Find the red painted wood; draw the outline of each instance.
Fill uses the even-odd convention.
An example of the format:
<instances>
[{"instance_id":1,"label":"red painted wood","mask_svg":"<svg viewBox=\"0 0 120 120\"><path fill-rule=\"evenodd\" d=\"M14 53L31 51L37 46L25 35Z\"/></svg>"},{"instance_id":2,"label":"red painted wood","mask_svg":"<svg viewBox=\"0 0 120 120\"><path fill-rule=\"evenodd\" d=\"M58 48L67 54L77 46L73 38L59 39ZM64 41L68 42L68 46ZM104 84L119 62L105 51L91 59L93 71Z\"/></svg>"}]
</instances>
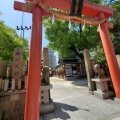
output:
<instances>
[{"instance_id":1,"label":"red painted wood","mask_svg":"<svg viewBox=\"0 0 120 120\"><path fill-rule=\"evenodd\" d=\"M102 12L100 11L104 12L106 18L110 17L113 13L114 11L115 13L115 9L107 7L93 3L86 1L84 1L83 5L82 14L88 16L95 17L100 13L98 12ZM71 1L69 0L43 0L43 4L45 4L45 5L50 7L57 8L68 11L70 11L71 7Z\"/></svg>"},{"instance_id":2,"label":"red painted wood","mask_svg":"<svg viewBox=\"0 0 120 120\"><path fill-rule=\"evenodd\" d=\"M100 12L104 12L105 18L108 18L113 15L113 14L116 10L117 9L111 8L97 4L89 2L90 1L84 1L83 5L82 14L87 16L96 17ZM43 0L43 4L45 4L47 6L60 9L63 10L70 11L71 9L71 0ZM30 1L34 1L32 0L27 0Z\"/></svg>"},{"instance_id":3,"label":"red painted wood","mask_svg":"<svg viewBox=\"0 0 120 120\"><path fill-rule=\"evenodd\" d=\"M23 9L24 3L19 2L15 1L14 6L15 11L16 10L23 11ZM42 9L42 15L45 16L52 17L52 14L49 13ZM98 20L96 19L90 19L86 18L83 20L89 20L91 22L98 22ZM71 22L74 22L83 24L84 23L77 20L71 20ZM109 29L113 29L113 25L111 25L107 24L107 25ZM32 13L32 11L34 7L35 6L32 6L30 12L31 13ZM64 13L61 15L69 16L69 14L64 14ZM98 24L92 24L92 26L98 26ZM58 19L60 18L56 17L54 18ZM90 25L91 24L86 23L86 24ZM68 19L64 19L62 20L66 20ZM25 12L29 12L29 11L27 11ZM59 11L58 14L60 14Z\"/></svg>"},{"instance_id":4,"label":"red painted wood","mask_svg":"<svg viewBox=\"0 0 120 120\"><path fill-rule=\"evenodd\" d=\"M101 30L100 28L100 34L104 50L106 57L107 62L109 67L109 69L111 76L115 91L117 99L118 98L120 98L120 71L117 61L114 50L110 36L106 23L102 23L100 26ZM104 14L101 12L98 16L99 20L104 20L105 18Z\"/></svg>"},{"instance_id":5,"label":"red painted wood","mask_svg":"<svg viewBox=\"0 0 120 120\"><path fill-rule=\"evenodd\" d=\"M30 11L23 10L23 8L25 4L25 3L20 2L16 1L14 3L14 9L20 11L29 12L27 13L32 13L33 8L34 6L31 7Z\"/></svg>"},{"instance_id":6,"label":"red painted wood","mask_svg":"<svg viewBox=\"0 0 120 120\"><path fill-rule=\"evenodd\" d=\"M41 57L42 41L42 11L39 6L37 6L33 9L32 26L31 42L30 49L29 63L28 72L28 76L27 85L26 96L25 113L24 120L39 120L40 112L40 87L41 73L40 75L41 71Z\"/></svg>"}]
</instances>

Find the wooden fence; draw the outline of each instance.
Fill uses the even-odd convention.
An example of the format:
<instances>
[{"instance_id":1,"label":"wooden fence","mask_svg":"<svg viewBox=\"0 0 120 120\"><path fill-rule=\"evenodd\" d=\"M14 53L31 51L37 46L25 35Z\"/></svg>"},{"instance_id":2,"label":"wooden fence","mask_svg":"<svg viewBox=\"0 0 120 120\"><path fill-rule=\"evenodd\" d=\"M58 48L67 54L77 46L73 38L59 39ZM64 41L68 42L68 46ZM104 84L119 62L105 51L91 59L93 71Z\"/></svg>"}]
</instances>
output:
<instances>
[{"instance_id":1,"label":"wooden fence","mask_svg":"<svg viewBox=\"0 0 120 120\"><path fill-rule=\"evenodd\" d=\"M12 90L10 91L17 90L18 90L26 88L26 83L25 68L25 64L23 62L23 54L22 49L18 48L15 48L14 51L13 59L13 63L12 63L8 65L7 61L1 60L0 61L0 91L5 91Z\"/></svg>"},{"instance_id":2,"label":"wooden fence","mask_svg":"<svg viewBox=\"0 0 120 120\"><path fill-rule=\"evenodd\" d=\"M24 79L12 79L12 80L5 78L7 79L4 79L0 78L0 92L3 91L4 91L4 92L9 90L10 91L19 90L27 88L26 87L26 77L25 75Z\"/></svg>"}]
</instances>

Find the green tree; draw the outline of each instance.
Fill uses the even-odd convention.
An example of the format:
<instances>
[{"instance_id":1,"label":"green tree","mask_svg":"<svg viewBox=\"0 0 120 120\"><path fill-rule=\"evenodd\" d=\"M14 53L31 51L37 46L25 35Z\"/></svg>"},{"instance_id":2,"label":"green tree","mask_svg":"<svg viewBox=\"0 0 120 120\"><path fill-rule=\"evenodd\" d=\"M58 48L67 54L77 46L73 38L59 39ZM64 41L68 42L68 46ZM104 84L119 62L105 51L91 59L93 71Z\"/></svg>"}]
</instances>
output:
<instances>
[{"instance_id":1,"label":"green tree","mask_svg":"<svg viewBox=\"0 0 120 120\"><path fill-rule=\"evenodd\" d=\"M86 24L85 30L81 32L79 29L79 24L73 23L72 22L72 27L69 31L68 24L69 24L68 21L60 20L55 20L54 24L51 23L51 19L49 18L48 18L44 20L44 24L45 28L46 39L49 40L49 44L48 46L54 50L58 51L60 57L72 56L76 56L76 55L81 58L83 58L82 52L85 48L89 49L94 48L97 42L96 42L98 35L97 37L91 34L98 30L94 27L91 27L87 25Z\"/></svg>"},{"instance_id":2,"label":"green tree","mask_svg":"<svg viewBox=\"0 0 120 120\"><path fill-rule=\"evenodd\" d=\"M18 36L15 30L5 25L3 21L0 21L0 59L7 60L9 62L11 62L13 59L13 54L14 48L22 48L22 44L21 37ZM28 51L25 51L24 54L24 60L26 60L28 55ZM29 47L28 46L28 42L25 38L24 43L25 48Z\"/></svg>"},{"instance_id":3,"label":"green tree","mask_svg":"<svg viewBox=\"0 0 120 120\"><path fill-rule=\"evenodd\" d=\"M119 30L120 26L120 0L116 0L118 1L113 2L111 6L114 6L112 7L116 8L117 11L116 12L112 17L112 21L111 22L113 23L114 27L110 32L113 44L115 51L116 54L120 54L120 28Z\"/></svg>"}]
</instances>

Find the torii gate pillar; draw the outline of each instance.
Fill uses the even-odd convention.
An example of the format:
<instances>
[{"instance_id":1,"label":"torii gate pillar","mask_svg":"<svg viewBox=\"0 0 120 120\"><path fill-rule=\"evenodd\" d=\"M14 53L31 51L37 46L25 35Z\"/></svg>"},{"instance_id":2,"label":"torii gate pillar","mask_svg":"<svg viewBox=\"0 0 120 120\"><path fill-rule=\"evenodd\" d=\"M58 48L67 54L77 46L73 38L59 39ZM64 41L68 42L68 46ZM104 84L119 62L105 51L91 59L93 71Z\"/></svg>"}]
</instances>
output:
<instances>
[{"instance_id":1,"label":"torii gate pillar","mask_svg":"<svg viewBox=\"0 0 120 120\"><path fill-rule=\"evenodd\" d=\"M24 120L39 120L40 112L40 83L41 75L40 77L41 69L41 56L42 40L42 11L40 7L36 5L33 10L32 19L32 29L31 40L29 61L28 72L27 88L26 95L26 100L25 113Z\"/></svg>"},{"instance_id":2,"label":"torii gate pillar","mask_svg":"<svg viewBox=\"0 0 120 120\"><path fill-rule=\"evenodd\" d=\"M118 98L120 98L120 71L117 61L114 50L111 38L110 37L110 36L107 25L106 26L106 22L102 22L104 23L100 24L100 30L99 30L101 38L102 43L104 50L106 58L109 68L110 73L112 78L112 80L114 87L117 99ZM99 20L104 20L105 18L104 14L102 11L98 16Z\"/></svg>"}]
</instances>

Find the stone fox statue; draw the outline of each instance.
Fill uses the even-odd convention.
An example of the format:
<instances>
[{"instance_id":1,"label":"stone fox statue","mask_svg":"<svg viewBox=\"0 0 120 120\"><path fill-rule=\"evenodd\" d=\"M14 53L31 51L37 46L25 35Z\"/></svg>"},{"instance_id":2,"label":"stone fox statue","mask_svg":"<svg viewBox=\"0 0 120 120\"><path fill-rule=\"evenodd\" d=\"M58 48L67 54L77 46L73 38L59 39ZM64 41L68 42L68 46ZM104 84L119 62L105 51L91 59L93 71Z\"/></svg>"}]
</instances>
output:
<instances>
[{"instance_id":1,"label":"stone fox statue","mask_svg":"<svg viewBox=\"0 0 120 120\"><path fill-rule=\"evenodd\" d=\"M105 78L105 74L104 76L105 73L103 69L101 69L99 64L95 64L93 70L94 68L95 73L95 77L101 78Z\"/></svg>"},{"instance_id":2,"label":"stone fox statue","mask_svg":"<svg viewBox=\"0 0 120 120\"><path fill-rule=\"evenodd\" d=\"M41 81L41 85L49 85L50 81L49 80L49 75L50 77L49 72L49 68L46 66L45 65L42 69L41 77L42 75L41 79L42 77Z\"/></svg>"}]
</instances>

